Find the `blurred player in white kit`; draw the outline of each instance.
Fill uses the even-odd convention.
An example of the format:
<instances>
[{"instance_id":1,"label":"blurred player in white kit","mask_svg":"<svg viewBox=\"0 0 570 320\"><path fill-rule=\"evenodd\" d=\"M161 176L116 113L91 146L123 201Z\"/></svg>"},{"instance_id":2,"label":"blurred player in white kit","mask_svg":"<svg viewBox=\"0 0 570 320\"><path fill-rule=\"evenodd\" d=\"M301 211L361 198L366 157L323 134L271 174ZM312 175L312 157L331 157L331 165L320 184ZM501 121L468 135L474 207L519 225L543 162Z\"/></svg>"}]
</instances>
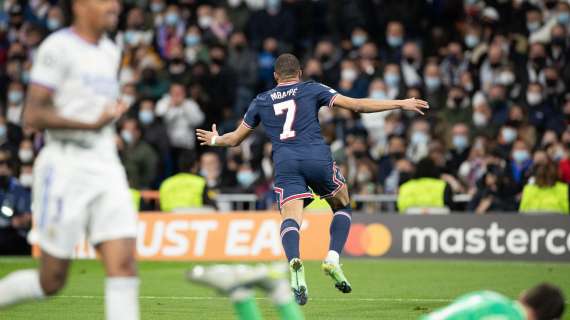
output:
<instances>
[{"instance_id":1,"label":"blurred player in white kit","mask_svg":"<svg viewBox=\"0 0 570 320\"><path fill-rule=\"evenodd\" d=\"M71 27L52 33L39 47L32 70L24 115L26 125L46 131L46 144L35 162L33 190L33 217L41 253L39 270L23 270L12 273L0 280L0 308L20 302L39 299L56 294L65 284L74 248L85 234L100 256L106 272L105 289L105 319L139 320L138 292L139 284L135 259L136 229L137 216L131 201L125 173L118 157L114 139L114 121L126 111L126 106L118 101L119 91L118 74L121 56L120 48L105 34L116 27L120 10L120 0L71 0L64 3L72 17Z\"/></svg>"}]
</instances>

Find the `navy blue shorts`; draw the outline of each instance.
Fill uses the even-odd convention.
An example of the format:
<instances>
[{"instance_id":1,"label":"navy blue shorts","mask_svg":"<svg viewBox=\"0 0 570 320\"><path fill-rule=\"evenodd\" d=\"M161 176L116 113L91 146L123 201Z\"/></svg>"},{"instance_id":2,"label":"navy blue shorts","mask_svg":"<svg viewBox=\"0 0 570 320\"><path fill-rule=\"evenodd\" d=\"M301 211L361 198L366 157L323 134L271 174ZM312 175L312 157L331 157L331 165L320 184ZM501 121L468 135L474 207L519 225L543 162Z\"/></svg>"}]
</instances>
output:
<instances>
[{"instance_id":1,"label":"navy blue shorts","mask_svg":"<svg viewBox=\"0 0 570 320\"><path fill-rule=\"evenodd\" d=\"M345 180L335 163L331 160L287 160L281 162L275 166L275 185L274 189L277 194L280 207L282 207L286 202L297 199L313 198L311 190L322 198L328 198L334 196L342 187L345 183Z\"/></svg>"}]
</instances>

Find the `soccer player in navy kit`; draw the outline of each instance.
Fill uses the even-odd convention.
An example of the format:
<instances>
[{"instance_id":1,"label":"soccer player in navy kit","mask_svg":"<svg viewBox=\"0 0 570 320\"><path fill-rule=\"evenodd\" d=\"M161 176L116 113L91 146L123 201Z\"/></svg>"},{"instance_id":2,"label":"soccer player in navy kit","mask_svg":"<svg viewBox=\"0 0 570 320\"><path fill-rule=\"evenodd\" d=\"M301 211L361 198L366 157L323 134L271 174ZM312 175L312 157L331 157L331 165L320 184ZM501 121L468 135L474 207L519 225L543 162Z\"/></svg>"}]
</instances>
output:
<instances>
[{"instance_id":1,"label":"soccer player in navy kit","mask_svg":"<svg viewBox=\"0 0 570 320\"><path fill-rule=\"evenodd\" d=\"M311 190L329 203L334 213L330 228L330 242L329 251L322 265L324 272L332 278L337 289L344 293L349 293L352 289L339 264L339 257L349 233L352 213L348 191L343 177L332 158L330 148L323 140L318 119L318 112L321 106L338 107L362 113L367 113L398 109L413 111L423 114L422 109L429 108L426 101L416 99L392 100L354 99L339 94L328 86L312 81L300 82L301 74L300 63L293 54L283 54L275 61L274 76L278 84L275 88L260 94L251 103L241 124L235 131L219 136L214 123L211 131L197 129L197 136L202 145L226 147L237 146L250 134L256 126L262 123L273 145L273 159L275 170L275 191L278 196L282 218L281 233L283 247L290 265L292 290L298 303L302 305L306 303L308 298L308 290L305 280L304 269L299 252L299 233L305 200L313 197Z\"/></svg>"}]
</instances>

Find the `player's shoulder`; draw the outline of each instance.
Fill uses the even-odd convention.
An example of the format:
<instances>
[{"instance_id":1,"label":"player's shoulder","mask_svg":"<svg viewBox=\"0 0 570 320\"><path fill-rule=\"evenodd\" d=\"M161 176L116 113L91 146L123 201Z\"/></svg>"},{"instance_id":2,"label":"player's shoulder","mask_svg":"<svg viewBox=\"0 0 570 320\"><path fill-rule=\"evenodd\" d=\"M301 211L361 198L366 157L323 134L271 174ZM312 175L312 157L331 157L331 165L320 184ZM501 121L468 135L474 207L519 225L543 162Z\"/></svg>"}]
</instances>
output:
<instances>
[{"instance_id":1,"label":"player's shoulder","mask_svg":"<svg viewBox=\"0 0 570 320\"><path fill-rule=\"evenodd\" d=\"M335 90L328 86L322 83L312 80L308 80L306 81L301 83L301 85L302 85L309 89L314 90L326 90L331 92L332 93L336 93L336 90Z\"/></svg>"},{"instance_id":2,"label":"player's shoulder","mask_svg":"<svg viewBox=\"0 0 570 320\"><path fill-rule=\"evenodd\" d=\"M60 50L64 47L68 46L73 35L69 28L65 28L54 32L49 35L44 39L40 45L40 49L43 48L56 48Z\"/></svg>"}]
</instances>

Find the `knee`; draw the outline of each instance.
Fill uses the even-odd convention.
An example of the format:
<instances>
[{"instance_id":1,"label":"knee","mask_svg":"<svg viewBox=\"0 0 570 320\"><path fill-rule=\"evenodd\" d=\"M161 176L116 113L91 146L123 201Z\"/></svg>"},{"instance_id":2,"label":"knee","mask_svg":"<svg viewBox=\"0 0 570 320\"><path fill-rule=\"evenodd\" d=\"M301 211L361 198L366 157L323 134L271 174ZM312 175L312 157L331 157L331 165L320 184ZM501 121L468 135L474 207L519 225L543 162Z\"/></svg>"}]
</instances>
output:
<instances>
[{"instance_id":1,"label":"knee","mask_svg":"<svg viewBox=\"0 0 570 320\"><path fill-rule=\"evenodd\" d=\"M54 295L60 291L66 284L67 274L65 271L54 271L56 272L45 273L41 273L40 278L40 283L43 291L46 296Z\"/></svg>"},{"instance_id":2,"label":"knee","mask_svg":"<svg viewBox=\"0 0 570 320\"><path fill-rule=\"evenodd\" d=\"M116 260L112 265L107 267L107 276L112 277L132 277L137 276L137 269L136 260L133 254L133 256L124 257Z\"/></svg>"}]
</instances>

